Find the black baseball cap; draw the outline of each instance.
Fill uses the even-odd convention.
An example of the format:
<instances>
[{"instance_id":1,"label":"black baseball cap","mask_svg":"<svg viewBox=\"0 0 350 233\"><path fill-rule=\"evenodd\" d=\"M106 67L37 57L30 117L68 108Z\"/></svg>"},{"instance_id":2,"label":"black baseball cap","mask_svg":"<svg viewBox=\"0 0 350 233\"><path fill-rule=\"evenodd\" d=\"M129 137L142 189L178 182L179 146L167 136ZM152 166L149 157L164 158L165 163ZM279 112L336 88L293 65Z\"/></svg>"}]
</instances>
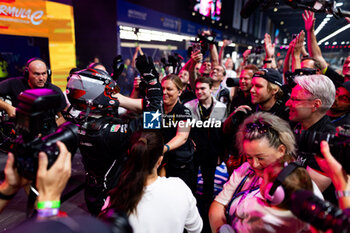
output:
<instances>
[{"instance_id":1,"label":"black baseball cap","mask_svg":"<svg viewBox=\"0 0 350 233\"><path fill-rule=\"evenodd\" d=\"M350 94L350 81L346 81L348 82L344 82L342 85L342 87L344 87Z\"/></svg>"},{"instance_id":2,"label":"black baseball cap","mask_svg":"<svg viewBox=\"0 0 350 233\"><path fill-rule=\"evenodd\" d=\"M270 68L264 68L262 69L258 69L260 70L255 73L254 73L253 77L260 77L266 79L267 81L277 85L280 87L282 87L282 76L277 70Z\"/></svg>"}]
</instances>

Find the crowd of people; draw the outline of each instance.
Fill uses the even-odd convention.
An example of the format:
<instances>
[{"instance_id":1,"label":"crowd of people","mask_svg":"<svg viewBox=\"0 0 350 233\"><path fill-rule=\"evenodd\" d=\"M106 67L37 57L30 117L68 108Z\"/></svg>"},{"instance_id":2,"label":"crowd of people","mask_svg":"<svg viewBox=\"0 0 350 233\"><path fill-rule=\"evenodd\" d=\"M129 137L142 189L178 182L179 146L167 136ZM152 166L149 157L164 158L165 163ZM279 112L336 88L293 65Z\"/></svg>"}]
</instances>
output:
<instances>
[{"instance_id":1,"label":"crowd of people","mask_svg":"<svg viewBox=\"0 0 350 233\"><path fill-rule=\"evenodd\" d=\"M67 99L58 87L50 83L51 71L41 58L33 58L26 63L24 77L6 79L0 83L0 97L10 96L11 104L0 99L0 108L12 118L16 117L20 93L33 89L47 88L59 93L59 103L53 110L55 122L44 122L50 125L58 126L69 120L79 125L79 147L86 173L85 188L85 201L90 214L104 220L109 228L105 231L124 232L200 232L310 232L319 229L339 229L332 225L321 228L291 211L296 204L293 200L296 192L300 190L310 191L315 198L333 203L345 216L350 206L350 183L346 173L350 171L347 148L348 128L350 121L350 55L345 60L341 74L337 73L325 60L317 43L314 30L315 18L313 12L305 11L303 15L306 34L303 30L291 42L284 60L283 69L277 68L275 45L267 33L264 38L265 56L262 64L249 64L250 49L243 54L243 61L236 70L231 58L223 59L224 49L230 42L225 41L219 53L214 43L209 43L209 57L200 50L194 50L190 58L178 73L165 74L138 46L131 61L126 59L123 72L117 73L122 69L115 69L113 75L108 73L102 63L96 62L89 65L87 69L72 71L67 79ZM9 153L5 171L5 180L0 186L0 210L4 209L19 188L30 185L35 186L39 194L36 203L39 223L54 221L67 225L59 209L61 194L70 176L71 154L62 142L56 142L60 152L52 167L48 167L48 159L44 152L39 153L35 183L20 176L15 165L16 155ZM230 177L218 195L214 193L215 168L224 161ZM202 193L198 192L198 173L202 173L203 185ZM236 74L239 78L239 86L227 85ZM152 128L145 127L146 114L151 114ZM38 137L53 132L57 127L50 127L51 132L38 132ZM303 47L306 36L307 49ZM102 224L95 219L90 222ZM158 118L159 127L154 126ZM303 208L304 203L296 203ZM126 219L121 227L121 219Z\"/></svg>"}]
</instances>

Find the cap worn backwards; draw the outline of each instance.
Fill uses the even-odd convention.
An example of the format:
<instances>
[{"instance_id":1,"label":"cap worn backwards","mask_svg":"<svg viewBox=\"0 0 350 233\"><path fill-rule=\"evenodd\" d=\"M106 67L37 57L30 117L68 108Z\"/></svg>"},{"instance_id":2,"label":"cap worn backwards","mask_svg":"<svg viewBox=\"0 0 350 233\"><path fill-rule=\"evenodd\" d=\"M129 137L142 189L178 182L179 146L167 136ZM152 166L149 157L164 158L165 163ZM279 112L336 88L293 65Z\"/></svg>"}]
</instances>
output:
<instances>
[{"instance_id":1,"label":"cap worn backwards","mask_svg":"<svg viewBox=\"0 0 350 233\"><path fill-rule=\"evenodd\" d=\"M282 76L277 70L269 68L262 68L264 69L259 69L259 71L255 73L253 77L260 77L266 79L267 81L277 85L281 87L282 85Z\"/></svg>"}]
</instances>

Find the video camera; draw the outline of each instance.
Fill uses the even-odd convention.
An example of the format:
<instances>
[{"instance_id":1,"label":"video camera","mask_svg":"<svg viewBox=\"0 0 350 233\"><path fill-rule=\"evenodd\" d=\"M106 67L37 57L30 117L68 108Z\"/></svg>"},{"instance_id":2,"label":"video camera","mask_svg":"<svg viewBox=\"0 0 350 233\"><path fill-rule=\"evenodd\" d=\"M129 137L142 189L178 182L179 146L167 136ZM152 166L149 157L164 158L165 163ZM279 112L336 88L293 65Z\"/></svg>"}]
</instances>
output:
<instances>
[{"instance_id":1,"label":"video camera","mask_svg":"<svg viewBox=\"0 0 350 233\"><path fill-rule=\"evenodd\" d=\"M350 17L350 12L341 9L336 6L336 0L296 0L292 1L288 0L284 0L285 3L293 8L298 9L303 9L312 11L317 12L321 12L329 14L333 14L335 18L344 17ZM279 4L276 0L248 0L241 10L240 14L242 18L247 18L261 5L262 10L266 11L269 7L276 6Z\"/></svg>"},{"instance_id":2,"label":"video camera","mask_svg":"<svg viewBox=\"0 0 350 233\"><path fill-rule=\"evenodd\" d=\"M73 155L78 147L79 140L78 133L78 126L71 123L67 122L57 128L55 121L55 108L59 103L59 94L52 90L42 88L44 89L32 89L22 92L18 98L19 104L16 110L16 121L15 125L18 136L14 139L10 149L15 155L15 164L20 175L31 180L35 179L38 166L38 155L40 151L46 152L48 159L48 168L50 168L57 158L59 154L59 150L56 144L58 140L64 143Z\"/></svg>"},{"instance_id":3,"label":"video camera","mask_svg":"<svg viewBox=\"0 0 350 233\"><path fill-rule=\"evenodd\" d=\"M173 68L172 73L177 74L178 74L181 69L181 64L184 59L182 56L177 53L174 53L174 55L169 55L167 60L165 57L161 58L161 62L162 62L164 68L169 67L169 66Z\"/></svg>"},{"instance_id":4,"label":"video camera","mask_svg":"<svg viewBox=\"0 0 350 233\"><path fill-rule=\"evenodd\" d=\"M241 79L237 78L228 77L226 80L226 86L229 87L238 87L239 85L239 80Z\"/></svg>"},{"instance_id":5,"label":"video camera","mask_svg":"<svg viewBox=\"0 0 350 233\"><path fill-rule=\"evenodd\" d=\"M313 226L320 230L325 231L331 228L333 233L337 233L350 232L350 211L346 210L344 211L335 206L329 202L321 199L314 195L312 192L304 190L298 190L292 194L291 199L290 208L294 215L300 219L311 224Z\"/></svg>"},{"instance_id":6,"label":"video camera","mask_svg":"<svg viewBox=\"0 0 350 233\"><path fill-rule=\"evenodd\" d=\"M216 33L211 31L210 30L209 34L204 31L197 35L195 42L192 47L190 52L193 51L199 50L200 49L202 54L205 55L209 49L209 45L215 43Z\"/></svg>"},{"instance_id":7,"label":"video camera","mask_svg":"<svg viewBox=\"0 0 350 233\"><path fill-rule=\"evenodd\" d=\"M350 141L350 134L349 132L350 126L342 126L346 129L340 131L336 134L326 133L322 133L314 131L308 131L302 130L295 133L296 139L296 143L298 146L298 154L304 158L308 158L316 156L322 156L320 149L320 144L322 140L327 141L329 145L332 154L343 166L346 172L350 174L350 167L347 162L350 155L350 149L349 145Z\"/></svg>"}]
</instances>

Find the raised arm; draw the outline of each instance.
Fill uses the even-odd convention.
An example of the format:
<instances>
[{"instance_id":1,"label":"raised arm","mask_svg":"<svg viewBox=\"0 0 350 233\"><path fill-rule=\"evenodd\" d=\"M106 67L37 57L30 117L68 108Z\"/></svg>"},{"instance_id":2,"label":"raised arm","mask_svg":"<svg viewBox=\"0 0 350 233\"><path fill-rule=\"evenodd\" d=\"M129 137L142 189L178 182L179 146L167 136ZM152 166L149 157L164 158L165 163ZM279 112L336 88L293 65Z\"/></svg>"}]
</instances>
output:
<instances>
[{"instance_id":1,"label":"raised arm","mask_svg":"<svg viewBox=\"0 0 350 233\"><path fill-rule=\"evenodd\" d=\"M327 64L325 60L322 55L320 47L318 45L315 33L314 34L314 29L315 21L314 12L305 10L305 11L302 15L305 25L305 29L307 33L307 41L308 49L310 56L314 58L320 62L322 70L326 68Z\"/></svg>"},{"instance_id":2,"label":"raised arm","mask_svg":"<svg viewBox=\"0 0 350 233\"><path fill-rule=\"evenodd\" d=\"M264 43L266 56L265 54L265 60L264 68L271 68L276 69L277 65L276 67L275 54L275 45L276 44L272 43L271 37L267 32L264 37Z\"/></svg>"},{"instance_id":3,"label":"raised arm","mask_svg":"<svg viewBox=\"0 0 350 233\"><path fill-rule=\"evenodd\" d=\"M223 59L225 47L226 47L230 44L233 43L229 40L223 40L223 44L221 48L220 49L218 57L219 57L219 65L223 65Z\"/></svg>"},{"instance_id":4,"label":"raised arm","mask_svg":"<svg viewBox=\"0 0 350 233\"><path fill-rule=\"evenodd\" d=\"M210 49L210 53L212 68L218 65L219 65L219 57L216 45L215 44L211 44L209 45Z\"/></svg>"},{"instance_id":5,"label":"raised arm","mask_svg":"<svg viewBox=\"0 0 350 233\"><path fill-rule=\"evenodd\" d=\"M302 51L305 36L305 32L303 31L301 31L296 38L295 45L293 50L292 63L292 70L294 73L296 69L300 69L301 67L301 58L300 58Z\"/></svg>"}]
</instances>

